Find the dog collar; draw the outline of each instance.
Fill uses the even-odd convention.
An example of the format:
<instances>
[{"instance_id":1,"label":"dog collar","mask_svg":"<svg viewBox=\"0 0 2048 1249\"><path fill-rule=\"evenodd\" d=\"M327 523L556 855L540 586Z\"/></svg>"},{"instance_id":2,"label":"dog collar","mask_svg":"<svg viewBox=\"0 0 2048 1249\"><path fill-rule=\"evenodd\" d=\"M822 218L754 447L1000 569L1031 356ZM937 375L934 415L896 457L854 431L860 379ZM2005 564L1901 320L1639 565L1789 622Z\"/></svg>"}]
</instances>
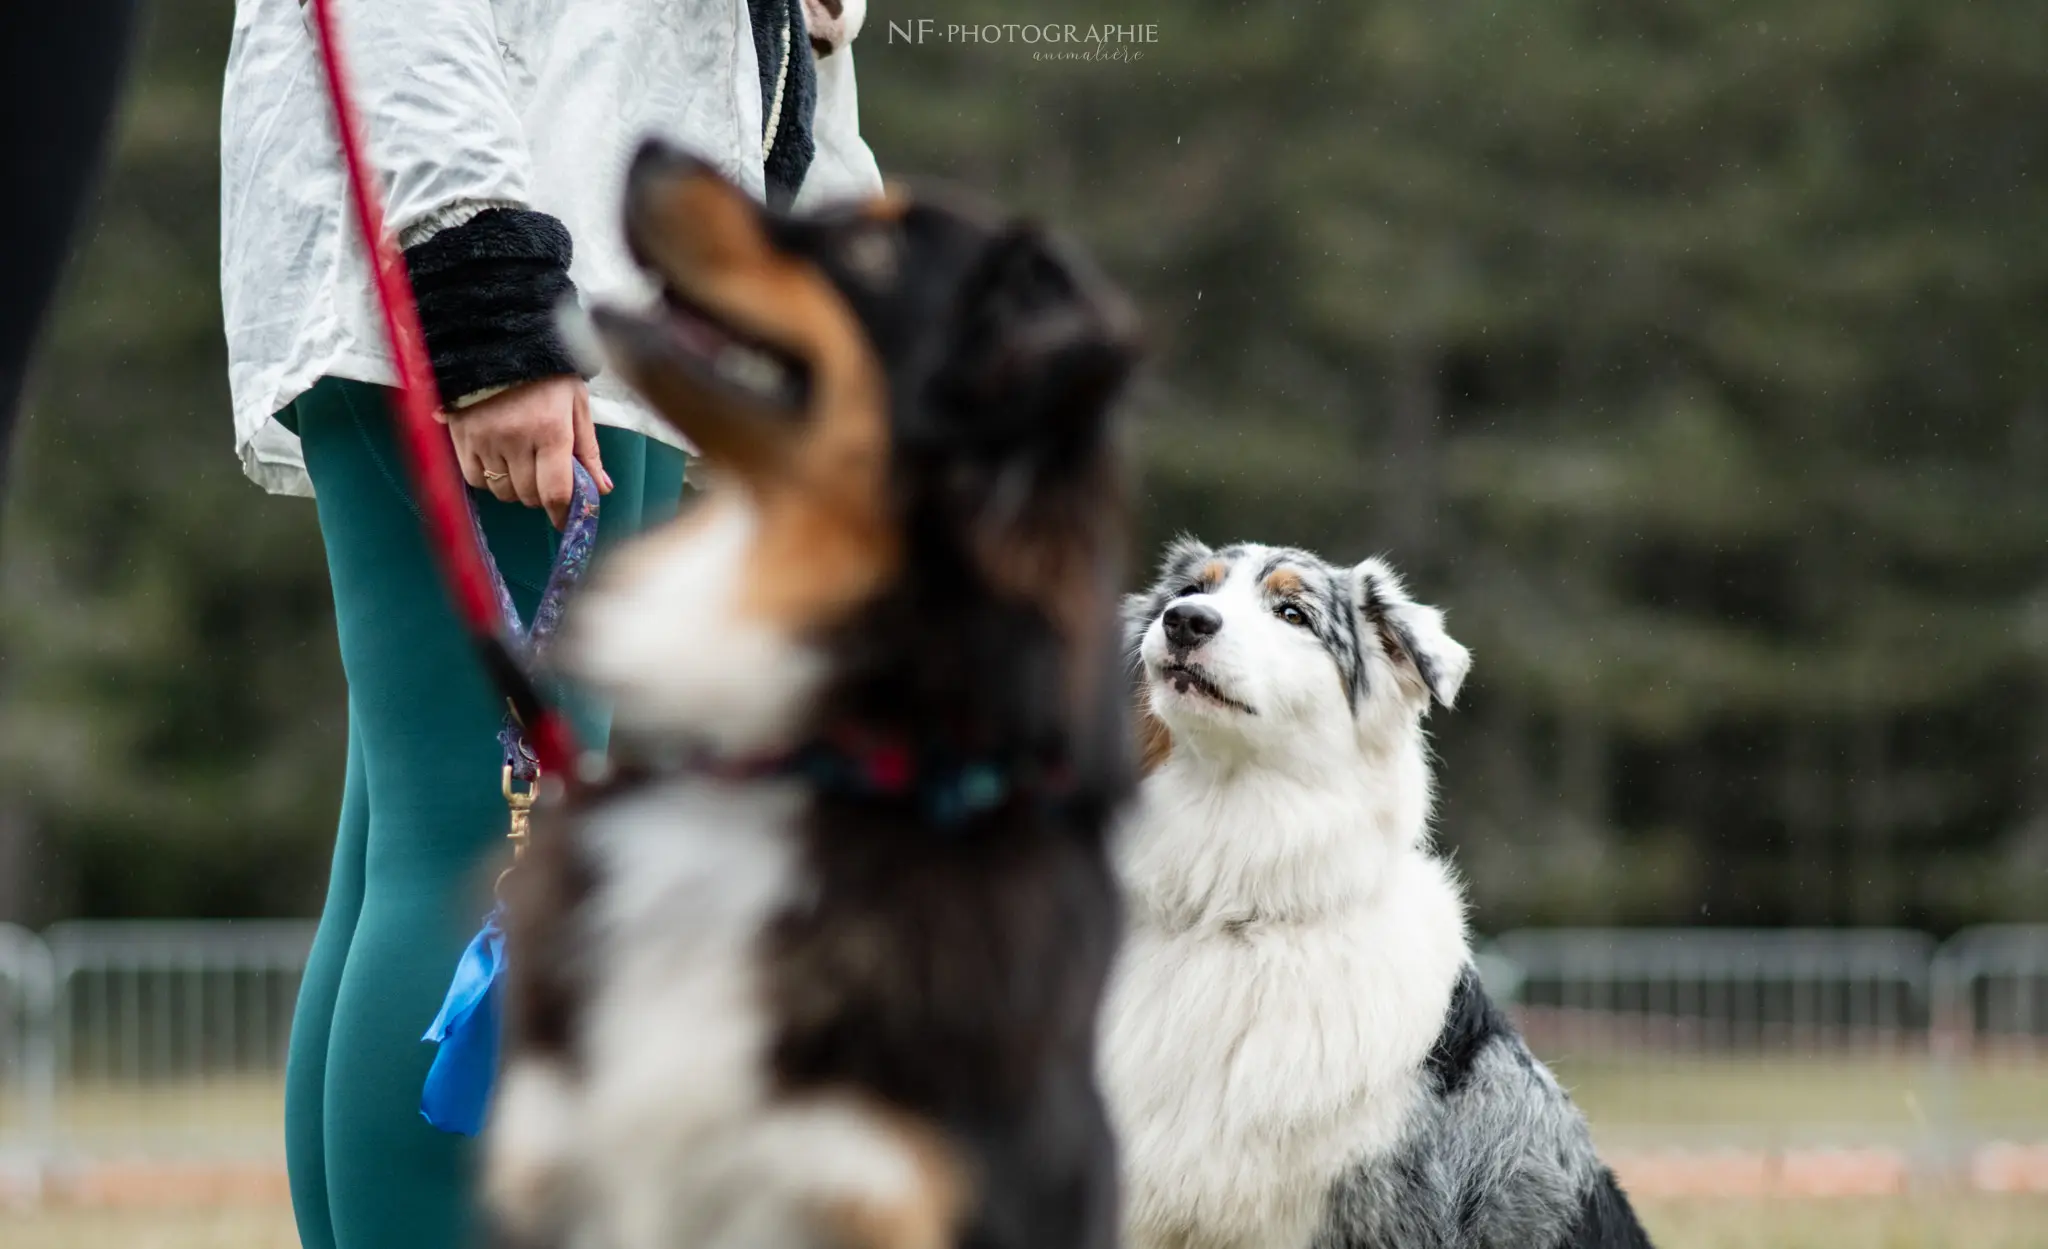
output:
<instances>
[{"instance_id":1,"label":"dog collar","mask_svg":"<svg viewBox=\"0 0 2048 1249\"><path fill-rule=\"evenodd\" d=\"M951 829L1029 792L1047 801L1062 798L1070 787L1063 769L917 750L901 740L871 734L844 732L824 737L788 752L749 757L723 756L700 750L682 750L650 757L628 756L612 763L607 775L586 792L603 793L641 785L668 776L695 775L733 783L798 780L822 794L875 800L915 802L930 823Z\"/></svg>"}]
</instances>

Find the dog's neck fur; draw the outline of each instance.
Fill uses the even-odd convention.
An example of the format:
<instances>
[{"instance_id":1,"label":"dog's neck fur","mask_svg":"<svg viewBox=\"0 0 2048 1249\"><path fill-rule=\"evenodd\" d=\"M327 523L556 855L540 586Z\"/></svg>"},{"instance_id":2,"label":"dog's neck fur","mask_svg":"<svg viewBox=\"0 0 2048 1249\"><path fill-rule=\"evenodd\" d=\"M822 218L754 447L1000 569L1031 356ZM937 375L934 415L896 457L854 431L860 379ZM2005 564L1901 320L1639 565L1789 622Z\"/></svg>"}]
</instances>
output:
<instances>
[{"instance_id":1,"label":"dog's neck fur","mask_svg":"<svg viewBox=\"0 0 2048 1249\"><path fill-rule=\"evenodd\" d=\"M1144 787L1145 798L1131 830L1124 859L1125 885L1142 919L1170 932L1214 923L1312 923L1372 908L1399 860L1427 855L1430 779L1422 735L1412 719L1403 729L1364 722L1353 735L1302 734L1289 751L1254 751L1241 742L1184 737Z\"/></svg>"},{"instance_id":2,"label":"dog's neck fur","mask_svg":"<svg viewBox=\"0 0 2048 1249\"><path fill-rule=\"evenodd\" d=\"M1429 776L1417 705L1390 707L1379 725L1372 707L1342 733L1302 732L1291 751L1248 753L1237 744L1184 738L1143 784L1137 811L1119 840L1119 865L1131 919L1126 952L1114 979L1104 1044L1106 1082L1128 1155L1127 1243L1135 1249L1235 1249L1308 1244L1334 1178L1348 1165L1393 1151L1419 1094L1423 1062L1440 1029L1457 976L1468 959L1461 892L1428 846Z\"/></svg>"}]
</instances>

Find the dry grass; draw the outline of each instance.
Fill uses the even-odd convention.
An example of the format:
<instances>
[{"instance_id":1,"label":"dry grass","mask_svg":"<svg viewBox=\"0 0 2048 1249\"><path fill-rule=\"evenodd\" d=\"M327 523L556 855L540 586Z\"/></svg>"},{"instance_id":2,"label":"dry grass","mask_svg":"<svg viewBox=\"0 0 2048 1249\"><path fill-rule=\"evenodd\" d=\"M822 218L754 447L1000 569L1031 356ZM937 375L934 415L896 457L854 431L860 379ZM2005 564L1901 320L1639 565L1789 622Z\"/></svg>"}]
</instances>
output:
<instances>
[{"instance_id":1,"label":"dry grass","mask_svg":"<svg viewBox=\"0 0 2048 1249\"><path fill-rule=\"evenodd\" d=\"M280 1077L248 1076L234 1078L125 1085L99 1082L79 1083L64 1089L53 1108L52 1123L64 1152L95 1156L186 1156L192 1153L282 1157L283 1092ZM31 1121L27 1105L0 1100L0 1143L28 1130Z\"/></svg>"},{"instance_id":2,"label":"dry grass","mask_svg":"<svg viewBox=\"0 0 2048 1249\"><path fill-rule=\"evenodd\" d=\"M1608 1145L1682 1145L1705 1140L1763 1146L1805 1142L1835 1145L1906 1145L1937 1123L1953 1123L1972 1139L2048 1139L2048 1062L1984 1062L1965 1067L1945 1083L1922 1057L1724 1058L1691 1055L1666 1059L1559 1055L1551 1063ZM69 1150L92 1155L231 1153L247 1158L281 1153L282 1093L276 1078L259 1078L136 1086L89 1084L69 1088L56 1106L56 1127ZM25 1108L0 1100L0 1144L26 1126Z\"/></svg>"},{"instance_id":3,"label":"dry grass","mask_svg":"<svg viewBox=\"0 0 2048 1249\"><path fill-rule=\"evenodd\" d=\"M1644 1221L1660 1249L2043 1249L2048 1246L2048 1198L1994 1197L1947 1197L1938 1199L1775 1201L1686 1201L1647 1206L1643 1211Z\"/></svg>"},{"instance_id":4,"label":"dry grass","mask_svg":"<svg viewBox=\"0 0 2048 1249\"><path fill-rule=\"evenodd\" d=\"M1969 1131L2025 1140L2048 1140L2048 1064L1979 1064L1943 1087L1923 1060L1863 1058L1830 1061L1690 1059L1680 1063L1566 1060L1556 1067L1606 1143L1662 1145L1718 1139L1768 1145L1810 1140L1847 1145L1902 1144L1918 1138L1942 1105L1953 1106ZM1643 1204L1643 1215L1661 1249L2048 1249L2048 1198L1945 1195L1909 1198L1670 1200ZM274 1080L148 1089L73 1088L58 1109L58 1124L68 1142L104 1156L271 1158L276 1155L282 1106ZM280 1202L249 1198L260 1189L223 1189L220 1202L163 1207L0 1209L0 1245L7 1249L291 1249L296 1243L289 1212ZM9 1108L0 1107L0 1138L6 1135Z\"/></svg>"},{"instance_id":5,"label":"dry grass","mask_svg":"<svg viewBox=\"0 0 2048 1249\"><path fill-rule=\"evenodd\" d=\"M142 1209L59 1209L10 1211L0 1207L0 1244L10 1249L295 1249L298 1244L289 1209L279 1205L202 1208Z\"/></svg>"},{"instance_id":6,"label":"dry grass","mask_svg":"<svg viewBox=\"0 0 2048 1249\"><path fill-rule=\"evenodd\" d=\"M1943 1198L1882 1201L1823 1201L1685 1202L1649 1206L1642 1213L1660 1249L2043 1249L2048 1246L2048 1198ZM214 1208L0 1211L0 1243L11 1249L292 1249L296 1242L288 1210L279 1205Z\"/></svg>"},{"instance_id":7,"label":"dry grass","mask_svg":"<svg viewBox=\"0 0 2048 1249\"><path fill-rule=\"evenodd\" d=\"M1975 1138L2034 1140L2048 1135L2048 1063L1977 1063L1943 1078L1925 1058L1719 1058L1690 1056L1676 1060L1559 1058L1551 1064L1604 1140L1684 1142L1704 1135L1763 1144L1806 1140L1843 1145L1901 1144L1921 1135L1934 1123L1948 1122Z\"/></svg>"},{"instance_id":8,"label":"dry grass","mask_svg":"<svg viewBox=\"0 0 2048 1249\"><path fill-rule=\"evenodd\" d=\"M1812 1139L1839 1145L1897 1144L1912 1138L1949 1112L1970 1137L2033 1140L2048 1137L2048 1062L1984 1062L1965 1067L1944 1084L1924 1058L1723 1058L1687 1056L1666 1059L1559 1055L1551 1063L1602 1136L1617 1141L1682 1144L1702 1134L1763 1144ZM87 1153L178 1152L213 1144L240 1153L276 1154L281 1147L282 1094L276 1078L258 1078L139 1086L88 1084L69 1088L56 1107L56 1126L71 1148ZM0 1141L25 1126L25 1109L0 1098Z\"/></svg>"}]
</instances>

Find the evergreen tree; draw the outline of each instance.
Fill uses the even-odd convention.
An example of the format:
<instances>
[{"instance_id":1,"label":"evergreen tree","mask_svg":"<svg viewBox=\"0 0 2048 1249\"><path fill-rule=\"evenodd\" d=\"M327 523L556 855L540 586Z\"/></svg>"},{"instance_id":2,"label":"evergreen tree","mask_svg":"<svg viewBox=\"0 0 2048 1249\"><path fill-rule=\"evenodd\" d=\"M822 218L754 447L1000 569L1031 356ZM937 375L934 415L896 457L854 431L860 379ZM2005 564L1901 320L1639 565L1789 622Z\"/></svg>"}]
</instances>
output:
<instances>
[{"instance_id":1,"label":"evergreen tree","mask_svg":"<svg viewBox=\"0 0 2048 1249\"><path fill-rule=\"evenodd\" d=\"M11 476L0 573L0 918L39 922L67 914L220 916L311 913L322 891L345 750L345 710L323 557L310 504L267 497L244 480L233 453L218 291L218 108L232 5L164 4L151 8L118 125L112 161L44 346Z\"/></svg>"},{"instance_id":2,"label":"evergreen tree","mask_svg":"<svg viewBox=\"0 0 2048 1249\"><path fill-rule=\"evenodd\" d=\"M1486 929L1533 921L1968 923L2048 906L2048 363L2048 29L2034 0L1932 6L1907 0L1700 0L1238 4L1041 0L1027 16L993 0L962 0L930 25L878 8L859 42L864 127L891 174L937 176L1030 208L1085 240L1146 310L1156 358L1136 397L1147 545L1175 531L1298 542L1339 558L1386 550L1478 654L1466 704L1434 721L1442 756L1442 831L1472 881ZM344 706L311 507L247 487L230 456L215 278L215 116L230 4L159 6L102 211L37 387L0 563L0 877L10 830L37 829L48 905L100 913L304 912L319 892L340 768ZM1075 61L1043 29L1113 24L1111 55ZM996 24L996 43L946 34L975 22Z\"/></svg>"},{"instance_id":3,"label":"evergreen tree","mask_svg":"<svg viewBox=\"0 0 2048 1249\"><path fill-rule=\"evenodd\" d=\"M2041 498L2048 282L2044 25L2025 2L1936 8L1883 0L1819 0L1811 5L1543 2L1512 6L1397 1L1356 6L1140 6L1162 35L1145 61L1086 68L1033 61L1017 47L868 50L869 109L890 164L956 169L1075 223L1144 294L1164 349L1145 414L1152 539L1174 528L1312 542L1338 554L1385 548L1442 600L1479 657L1471 705L1443 719L1446 835L1461 850L1490 923L1591 918L1953 924L2048 902L2037 601L2048 534Z\"/></svg>"}]
</instances>

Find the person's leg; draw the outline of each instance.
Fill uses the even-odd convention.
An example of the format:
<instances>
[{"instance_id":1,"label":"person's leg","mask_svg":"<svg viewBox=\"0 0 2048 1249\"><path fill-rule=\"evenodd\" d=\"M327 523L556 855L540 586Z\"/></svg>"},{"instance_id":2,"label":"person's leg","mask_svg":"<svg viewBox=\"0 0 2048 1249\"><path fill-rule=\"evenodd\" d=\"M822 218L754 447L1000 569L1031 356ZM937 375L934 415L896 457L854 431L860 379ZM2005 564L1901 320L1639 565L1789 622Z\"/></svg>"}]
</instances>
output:
<instances>
[{"instance_id":1,"label":"person's leg","mask_svg":"<svg viewBox=\"0 0 2048 1249\"><path fill-rule=\"evenodd\" d=\"M323 1103L330 1027L341 975L362 902L364 856L369 816L361 748L351 713L345 785L326 898L295 1006L287 1061L285 1095L285 1136L288 1174L294 1215L302 1249L337 1249L329 1208L325 1164Z\"/></svg>"},{"instance_id":2,"label":"person's leg","mask_svg":"<svg viewBox=\"0 0 2048 1249\"><path fill-rule=\"evenodd\" d=\"M644 496L640 529L651 528L674 517L680 504L688 462L686 454L675 448L647 439L645 453Z\"/></svg>"},{"instance_id":3,"label":"person's leg","mask_svg":"<svg viewBox=\"0 0 2048 1249\"><path fill-rule=\"evenodd\" d=\"M405 485L404 468L390 434L384 391L329 378L297 404L298 423L329 554L340 644L361 743L369 808L363 899L336 997L327 1056L323 1121L328 1201L337 1249L459 1249L470 1237L471 1144L427 1126L417 1107L434 1048L420 1040L442 999L455 963L489 904L488 887L506 827L497 741L502 706L449 607ZM480 498L486 537L522 611L531 611L552 559L553 532L543 513ZM606 546L639 514L639 474L610 469L618 488L604 503L600 531ZM634 465L638 439L607 430L601 441L608 464Z\"/></svg>"},{"instance_id":4,"label":"person's leg","mask_svg":"<svg viewBox=\"0 0 2048 1249\"><path fill-rule=\"evenodd\" d=\"M600 455L606 470L614 480L614 492L602 500L600 511L601 529L610 541L636 533L643 527L642 520L646 499L644 484L647 462L658 445L636 433L611 427L598 427L597 433Z\"/></svg>"}]
</instances>

